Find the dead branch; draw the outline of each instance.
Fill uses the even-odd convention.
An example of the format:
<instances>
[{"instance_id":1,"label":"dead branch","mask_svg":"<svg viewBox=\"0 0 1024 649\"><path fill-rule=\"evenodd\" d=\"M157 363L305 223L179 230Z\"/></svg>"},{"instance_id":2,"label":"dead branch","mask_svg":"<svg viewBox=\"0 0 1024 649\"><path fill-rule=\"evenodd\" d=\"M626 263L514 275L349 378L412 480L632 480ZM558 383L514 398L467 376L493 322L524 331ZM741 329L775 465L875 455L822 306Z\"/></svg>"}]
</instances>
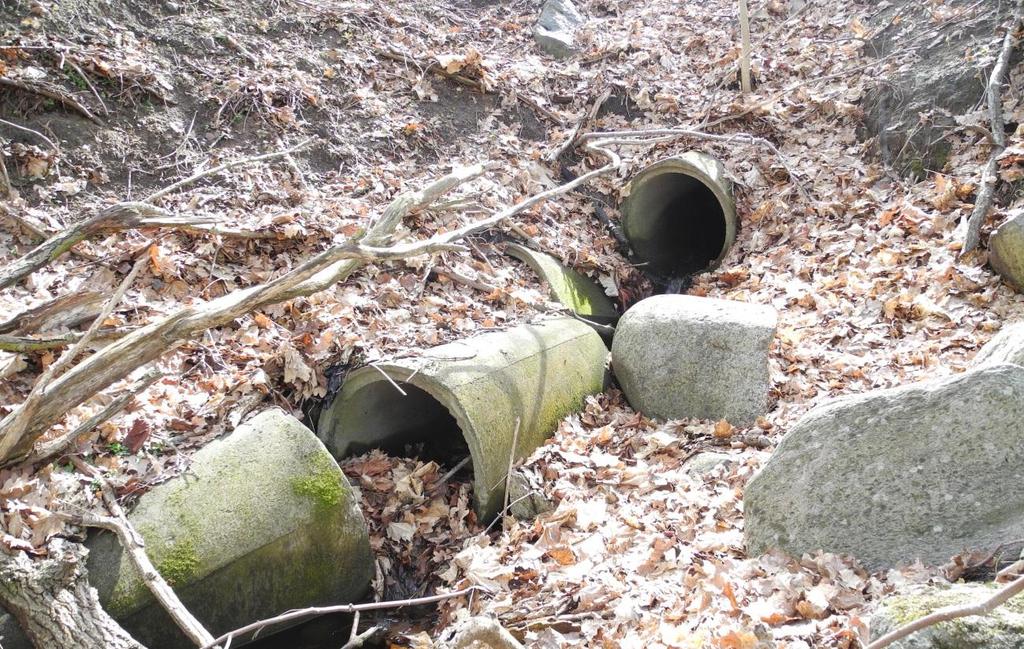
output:
<instances>
[{"instance_id":1,"label":"dead branch","mask_svg":"<svg viewBox=\"0 0 1024 649\"><path fill-rule=\"evenodd\" d=\"M984 601L971 604L941 608L927 615L902 626L874 641L869 644L865 649L881 649L911 634L928 627L947 621L962 617L987 615L1007 601L1024 590L1024 577L1019 577Z\"/></svg>"},{"instance_id":2,"label":"dead branch","mask_svg":"<svg viewBox=\"0 0 1024 649\"><path fill-rule=\"evenodd\" d=\"M1002 86L1006 78L1010 58L1017 42L1016 32L1021 26L1021 8L1019 4L1007 28L1000 53L990 76L987 88L988 107L993 143L990 155L982 174L979 191L973 210L966 223L961 256L975 249L979 245L981 228L991 207L998 179L997 170L997 158L1004 149L1006 144L1001 96Z\"/></svg>"},{"instance_id":3,"label":"dead branch","mask_svg":"<svg viewBox=\"0 0 1024 649\"><path fill-rule=\"evenodd\" d=\"M58 512L61 517L77 525L106 529L115 533L129 558L149 590L186 636L198 646L214 646L212 634L189 612L152 563L145 551L143 538L134 528L118 503L111 487L98 471L76 458L75 464L78 469L99 483L104 502L113 516L99 516L87 513L77 514Z\"/></svg>"},{"instance_id":4,"label":"dead branch","mask_svg":"<svg viewBox=\"0 0 1024 649\"><path fill-rule=\"evenodd\" d=\"M9 200L13 200L15 196L15 192L10 180L9 176L3 156L2 148L4 144L3 140L0 140L0 189L7 198Z\"/></svg>"},{"instance_id":5,"label":"dead branch","mask_svg":"<svg viewBox=\"0 0 1024 649\"><path fill-rule=\"evenodd\" d=\"M142 254L129 273L106 303L89 328L79 340L46 369L36 381L25 400L18 408L9 414L10 422L4 433L0 438L0 458L9 456L16 448L19 455L27 454L37 436L29 438L26 434L43 401L45 393L51 382L63 369L70 365L110 314L127 289L148 261L148 256ZM23 449L19 445L27 442L28 446Z\"/></svg>"},{"instance_id":6,"label":"dead branch","mask_svg":"<svg viewBox=\"0 0 1024 649\"><path fill-rule=\"evenodd\" d=\"M165 375L157 370L153 370L148 373L137 383L128 390L116 398L102 410L83 422L73 430L54 439L37 444L26 461L32 463L48 462L62 453L81 436L89 432L121 411L140 393Z\"/></svg>"},{"instance_id":7,"label":"dead branch","mask_svg":"<svg viewBox=\"0 0 1024 649\"><path fill-rule=\"evenodd\" d=\"M347 604L299 609L293 610L274 617L255 622L222 635L199 649L211 649L216 645L228 643L235 638L244 636L266 627L308 617L317 616L334 613L353 613L372 610L378 610L430 604L468 595L474 592L489 593L483 587L474 585L467 588L449 593L410 599L357 604Z\"/></svg>"},{"instance_id":8,"label":"dead branch","mask_svg":"<svg viewBox=\"0 0 1024 649\"><path fill-rule=\"evenodd\" d=\"M73 343L81 337L74 333L57 336L52 336L36 338L12 336L4 334L0 334L0 350L4 351L25 353L28 352L34 352L57 348L65 347Z\"/></svg>"},{"instance_id":9,"label":"dead branch","mask_svg":"<svg viewBox=\"0 0 1024 649\"><path fill-rule=\"evenodd\" d=\"M0 86L5 86L17 89L26 92L39 95L57 101L67 108L73 110L97 125L103 126L103 122L96 117L84 106L72 97L64 93L35 84L31 84L12 79L5 77L0 77Z\"/></svg>"},{"instance_id":10,"label":"dead branch","mask_svg":"<svg viewBox=\"0 0 1024 649\"><path fill-rule=\"evenodd\" d=\"M0 323L0 333L18 332L23 334L60 327L73 327L87 320L92 320L102 307L104 299L101 293L94 291L82 291L55 298L35 307L21 312L9 320Z\"/></svg>"},{"instance_id":11,"label":"dead branch","mask_svg":"<svg viewBox=\"0 0 1024 649\"><path fill-rule=\"evenodd\" d=\"M175 216L162 209L146 203L134 202L122 202L104 209L94 216L50 238L25 255L11 263L9 267L0 272L0 288L6 288L16 283L33 272L61 256L76 244L100 232L111 232L134 228L173 228L188 225L195 225L212 222L212 217L187 217Z\"/></svg>"},{"instance_id":12,"label":"dead branch","mask_svg":"<svg viewBox=\"0 0 1024 649\"><path fill-rule=\"evenodd\" d=\"M83 545L54 537L47 545L45 558L34 559L24 552L0 552L0 604L17 618L20 625L34 646L50 649L80 649L84 647L103 647L107 649L144 649L102 609L95 589L89 586L86 567L87 551Z\"/></svg>"},{"instance_id":13,"label":"dead branch","mask_svg":"<svg viewBox=\"0 0 1024 649\"><path fill-rule=\"evenodd\" d=\"M230 293L198 306L188 307L134 331L88 358L43 388L38 397L38 408L24 427L14 425L23 418L26 405L22 404L0 421L0 465L6 465L24 458L37 438L71 408L140 367L158 358L173 344L213 327L221 326L254 309L317 292L346 277L368 261L400 259L429 253L462 249L454 242L489 228L548 199L570 191L596 177L616 171L621 165L619 157L598 141L589 143L587 148L609 160L606 165L582 175L572 181L529 197L489 217L421 241L383 247L406 214L427 206L446 191L485 172L490 166L478 165L458 170L420 191L401 195L389 206L361 240L342 243L317 255L270 282Z\"/></svg>"}]
</instances>

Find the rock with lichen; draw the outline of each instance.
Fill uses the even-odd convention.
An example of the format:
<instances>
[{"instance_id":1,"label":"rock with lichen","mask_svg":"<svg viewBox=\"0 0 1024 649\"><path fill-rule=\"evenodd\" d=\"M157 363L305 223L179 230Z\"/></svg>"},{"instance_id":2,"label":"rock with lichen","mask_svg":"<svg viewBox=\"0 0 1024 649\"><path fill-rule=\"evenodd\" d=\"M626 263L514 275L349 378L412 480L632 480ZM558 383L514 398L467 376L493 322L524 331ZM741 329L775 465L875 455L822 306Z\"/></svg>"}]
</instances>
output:
<instances>
[{"instance_id":1,"label":"rock with lichen","mask_svg":"<svg viewBox=\"0 0 1024 649\"><path fill-rule=\"evenodd\" d=\"M543 7L534 32L535 39L539 47L550 55L561 58L570 56L576 52L575 35L578 28L584 24L584 19L571 0L547 0Z\"/></svg>"},{"instance_id":2,"label":"rock with lichen","mask_svg":"<svg viewBox=\"0 0 1024 649\"><path fill-rule=\"evenodd\" d=\"M1017 598L1010 600L986 616L962 617L942 622L918 631L889 645L890 649L1024 649L1024 603ZM1000 585L972 583L960 583L932 586L922 586L906 593L894 595L882 601L870 621L871 639L875 640L900 627L942 608L974 604L990 598Z\"/></svg>"},{"instance_id":3,"label":"rock with lichen","mask_svg":"<svg viewBox=\"0 0 1024 649\"><path fill-rule=\"evenodd\" d=\"M349 483L328 451L310 430L278 408L261 412L222 440L215 441L195 454L187 471L146 493L128 517L144 539L147 554L184 603L214 636L293 608L355 601L365 593L374 570L365 522ZM152 648L191 646L151 595L113 535L106 532L90 540L89 574L104 606L135 638Z\"/></svg>"}]
</instances>

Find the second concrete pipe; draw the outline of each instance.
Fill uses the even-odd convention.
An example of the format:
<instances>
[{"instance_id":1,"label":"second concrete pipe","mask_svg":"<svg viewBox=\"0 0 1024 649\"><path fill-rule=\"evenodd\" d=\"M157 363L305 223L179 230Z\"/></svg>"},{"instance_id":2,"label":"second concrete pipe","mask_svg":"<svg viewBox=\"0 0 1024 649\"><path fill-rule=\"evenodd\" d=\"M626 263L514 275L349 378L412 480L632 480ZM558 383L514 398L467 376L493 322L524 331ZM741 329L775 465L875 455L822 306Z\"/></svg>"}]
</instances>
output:
<instances>
[{"instance_id":1,"label":"second concrete pipe","mask_svg":"<svg viewBox=\"0 0 1024 649\"><path fill-rule=\"evenodd\" d=\"M501 511L510 457L523 458L544 442L565 416L582 408L586 396L604 390L607 351L599 335L587 325L572 318L559 318L442 345L414 357L362 368L350 373L333 403L321 414L317 430L328 447L338 458L376 448L401 453L408 444L423 443L425 455L444 454L444 449L457 447L463 440L472 459L475 510L482 519L492 518Z\"/></svg>"}]
</instances>

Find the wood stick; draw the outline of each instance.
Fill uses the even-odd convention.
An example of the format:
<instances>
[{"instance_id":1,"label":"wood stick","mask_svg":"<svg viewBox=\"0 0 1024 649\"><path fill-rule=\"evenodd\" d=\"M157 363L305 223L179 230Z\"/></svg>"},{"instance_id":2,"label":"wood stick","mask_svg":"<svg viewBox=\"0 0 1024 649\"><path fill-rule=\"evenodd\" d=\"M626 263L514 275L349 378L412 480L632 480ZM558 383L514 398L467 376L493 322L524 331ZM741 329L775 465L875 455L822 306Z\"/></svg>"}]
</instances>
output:
<instances>
[{"instance_id":1,"label":"wood stick","mask_svg":"<svg viewBox=\"0 0 1024 649\"><path fill-rule=\"evenodd\" d=\"M81 222L70 228L51 237L28 253L12 263L5 269L0 272L0 288L6 288L16 283L33 272L59 257L76 244L98 233L116 231L133 228L173 228L183 226L192 226L213 222L213 217L192 216L188 217L175 216L164 210L148 203L130 202L122 202L104 209L91 218Z\"/></svg>"},{"instance_id":2,"label":"wood stick","mask_svg":"<svg viewBox=\"0 0 1024 649\"><path fill-rule=\"evenodd\" d=\"M28 440L25 434L30 424L41 404L46 390L52 379L71 363L88 342L112 311L115 305L120 301L128 287L149 260L146 254L140 256L131 270L105 305L83 336L44 371L42 375L37 379L25 401L15 410L10 413L11 419L8 430L0 438L0 458L6 457L16 448L27 441L30 447L35 438ZM29 448L19 449L19 453L27 453Z\"/></svg>"},{"instance_id":3,"label":"wood stick","mask_svg":"<svg viewBox=\"0 0 1024 649\"><path fill-rule=\"evenodd\" d=\"M741 56L740 60L741 80L741 88L744 95L750 94L751 90L750 59L750 37L749 20L747 0L739 0L739 17L741 29Z\"/></svg>"},{"instance_id":4,"label":"wood stick","mask_svg":"<svg viewBox=\"0 0 1024 649\"><path fill-rule=\"evenodd\" d=\"M80 339L80 335L72 333L54 336L35 338L12 336L0 333L0 350L4 351L25 353L65 347Z\"/></svg>"},{"instance_id":5,"label":"wood stick","mask_svg":"<svg viewBox=\"0 0 1024 649\"><path fill-rule=\"evenodd\" d=\"M96 117L84 106L73 98L63 93L35 84L31 84L12 79L5 77L0 77L0 86L5 86L21 90L26 92L40 95L52 99L73 110L97 125L103 126L103 122Z\"/></svg>"},{"instance_id":6,"label":"wood stick","mask_svg":"<svg viewBox=\"0 0 1024 649\"><path fill-rule=\"evenodd\" d=\"M91 431L120 412L140 393L165 375L157 370L152 370L143 377L138 383L116 398L104 408L71 431L54 439L37 444L32 453L25 461L32 463L47 462L58 456L81 436Z\"/></svg>"},{"instance_id":7,"label":"wood stick","mask_svg":"<svg viewBox=\"0 0 1024 649\"><path fill-rule=\"evenodd\" d=\"M118 503L111 487L99 472L76 457L75 466L86 475L99 482L104 502L113 516L109 517L89 514L80 514L58 513L65 519L79 525L106 529L115 533L125 551L147 587L156 599L177 625L196 646L215 646L212 635L186 608L146 554L142 537L134 528Z\"/></svg>"},{"instance_id":8,"label":"wood stick","mask_svg":"<svg viewBox=\"0 0 1024 649\"><path fill-rule=\"evenodd\" d=\"M980 602L964 605L941 608L927 615L902 626L874 641L869 644L865 649L881 649L913 633L936 624L962 617L987 615L1007 601L1024 590L1024 577L1020 577L995 593L989 598Z\"/></svg>"},{"instance_id":9,"label":"wood stick","mask_svg":"<svg viewBox=\"0 0 1024 649\"><path fill-rule=\"evenodd\" d=\"M233 639L272 625L304 618L334 613L353 613L365 611L416 606L435 603L471 594L477 591L487 593L491 592L480 586L475 585L454 592L424 597L407 599L359 604L344 604L338 605L306 608L289 611L280 615L255 622L222 635L199 649L212 649L215 645L227 643Z\"/></svg>"},{"instance_id":10,"label":"wood stick","mask_svg":"<svg viewBox=\"0 0 1024 649\"><path fill-rule=\"evenodd\" d=\"M1021 25L1021 8L1019 4L1007 28L1000 53L989 79L987 94L991 127L990 131L994 142L991 153L982 174L979 191L973 210L966 222L963 245L959 254L963 255L975 249L979 245L981 228L990 209L998 182L997 165L997 158L1004 149L1006 144L1004 122L1002 112L1001 90L1009 67L1009 60L1017 42L1016 32Z\"/></svg>"}]
</instances>

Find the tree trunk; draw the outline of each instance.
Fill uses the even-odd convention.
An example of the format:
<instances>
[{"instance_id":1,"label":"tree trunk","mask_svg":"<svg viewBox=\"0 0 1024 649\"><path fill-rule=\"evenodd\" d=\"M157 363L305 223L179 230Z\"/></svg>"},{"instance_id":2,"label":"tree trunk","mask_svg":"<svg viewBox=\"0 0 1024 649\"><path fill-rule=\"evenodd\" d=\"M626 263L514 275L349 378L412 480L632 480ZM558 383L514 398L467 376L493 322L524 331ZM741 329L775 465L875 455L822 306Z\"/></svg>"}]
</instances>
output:
<instances>
[{"instance_id":1,"label":"tree trunk","mask_svg":"<svg viewBox=\"0 0 1024 649\"><path fill-rule=\"evenodd\" d=\"M21 551L11 555L0 551L0 602L18 621L28 637L36 647L50 649L146 649L126 632L100 606L96 591L88 583L85 563L88 552L81 544L57 539L48 544L49 556L44 559L34 561Z\"/></svg>"}]
</instances>

